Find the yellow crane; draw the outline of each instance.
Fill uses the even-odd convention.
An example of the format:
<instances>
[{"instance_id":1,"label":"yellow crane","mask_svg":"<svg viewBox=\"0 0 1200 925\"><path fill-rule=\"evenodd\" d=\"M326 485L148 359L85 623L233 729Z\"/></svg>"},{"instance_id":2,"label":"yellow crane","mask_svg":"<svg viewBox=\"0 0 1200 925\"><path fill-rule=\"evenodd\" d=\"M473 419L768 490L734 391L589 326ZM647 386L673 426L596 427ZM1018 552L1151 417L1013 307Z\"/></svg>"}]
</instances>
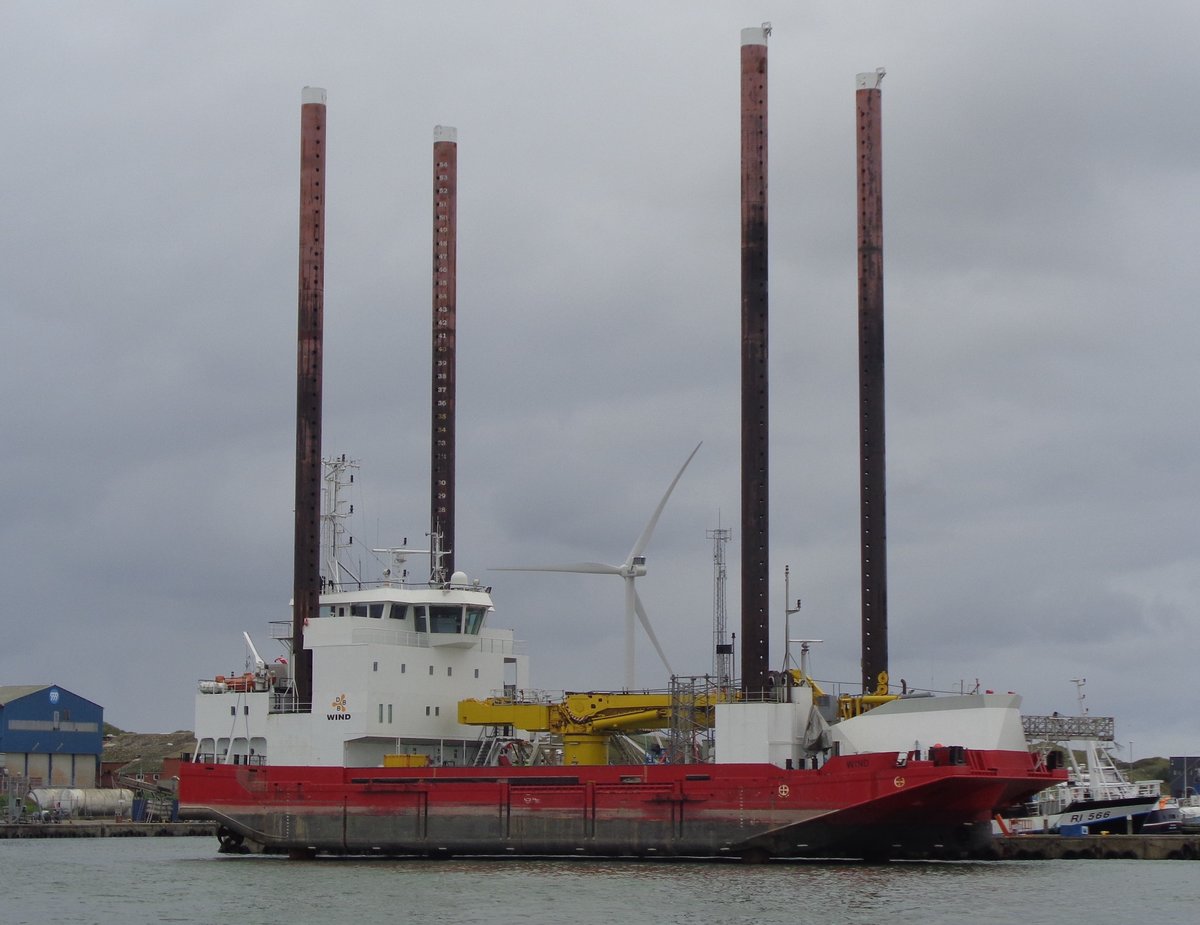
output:
<instances>
[{"instance_id":1,"label":"yellow crane","mask_svg":"<svg viewBox=\"0 0 1200 925\"><path fill-rule=\"evenodd\" d=\"M509 698L468 699L459 702L458 722L467 725L509 726L532 732L547 732L560 736L563 744L563 763L567 765L602 765L608 763L608 738L615 734L660 729L671 725L672 697L665 693L592 693L566 693L560 702L521 701ZM691 720L697 725L711 728L714 696L702 694L690 704Z\"/></svg>"},{"instance_id":2,"label":"yellow crane","mask_svg":"<svg viewBox=\"0 0 1200 925\"><path fill-rule=\"evenodd\" d=\"M458 722L465 725L506 726L531 732L547 732L560 737L563 745L563 763L569 765L602 765L608 763L608 741L612 735L668 728L671 724L672 698L669 693L633 693L590 692L565 694L558 702L497 697L459 701ZM690 725L700 728L713 728L715 704L740 698L736 691L718 688L691 698L675 707ZM888 693L887 676L881 673L875 693L865 695L841 695L838 699L839 718L848 719L899 697ZM771 676L778 698L787 699L785 687L810 686L815 696L823 696L824 692L815 682L795 668Z\"/></svg>"}]
</instances>

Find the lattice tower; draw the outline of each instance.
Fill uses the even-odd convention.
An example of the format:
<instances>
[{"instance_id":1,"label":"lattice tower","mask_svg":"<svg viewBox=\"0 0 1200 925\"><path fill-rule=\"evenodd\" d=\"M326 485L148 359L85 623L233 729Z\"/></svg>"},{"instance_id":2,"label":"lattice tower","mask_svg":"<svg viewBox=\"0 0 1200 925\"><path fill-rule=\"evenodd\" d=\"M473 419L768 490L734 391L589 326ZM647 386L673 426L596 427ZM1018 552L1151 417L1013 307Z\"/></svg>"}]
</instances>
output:
<instances>
[{"instance_id":1,"label":"lattice tower","mask_svg":"<svg viewBox=\"0 0 1200 925\"><path fill-rule=\"evenodd\" d=\"M717 528L706 531L706 536L713 540L714 584L713 601L714 628L713 667L713 675L718 685L727 685L731 683L733 671L733 647L727 634L726 582L727 572L726 567L725 546L732 538L732 529Z\"/></svg>"}]
</instances>

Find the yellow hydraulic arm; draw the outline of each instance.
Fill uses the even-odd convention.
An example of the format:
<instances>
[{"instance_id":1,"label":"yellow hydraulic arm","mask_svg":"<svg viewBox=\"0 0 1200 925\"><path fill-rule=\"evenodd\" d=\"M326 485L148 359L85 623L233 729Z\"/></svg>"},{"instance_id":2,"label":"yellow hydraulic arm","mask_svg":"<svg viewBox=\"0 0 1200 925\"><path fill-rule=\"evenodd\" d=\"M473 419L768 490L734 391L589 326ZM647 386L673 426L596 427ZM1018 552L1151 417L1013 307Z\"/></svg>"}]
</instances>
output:
<instances>
[{"instance_id":1,"label":"yellow hydraulic arm","mask_svg":"<svg viewBox=\"0 0 1200 925\"><path fill-rule=\"evenodd\" d=\"M670 725L671 699L668 694L640 693L567 693L560 702L518 701L506 698L472 699L459 701L458 722L467 725L506 725L528 731L549 732L562 737L565 764L588 765L607 764L607 738L616 733L664 728ZM706 697L697 699L693 707L695 721L702 725L711 725L712 702Z\"/></svg>"}]
</instances>

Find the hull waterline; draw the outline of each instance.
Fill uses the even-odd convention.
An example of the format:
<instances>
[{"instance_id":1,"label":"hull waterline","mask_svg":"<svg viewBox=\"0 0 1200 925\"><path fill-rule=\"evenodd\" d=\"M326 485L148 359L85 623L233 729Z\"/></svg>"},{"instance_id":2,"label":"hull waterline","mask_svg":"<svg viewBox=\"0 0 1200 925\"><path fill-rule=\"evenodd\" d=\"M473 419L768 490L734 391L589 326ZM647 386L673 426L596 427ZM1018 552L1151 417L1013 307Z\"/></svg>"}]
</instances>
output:
<instances>
[{"instance_id":1,"label":"hull waterline","mask_svg":"<svg viewBox=\"0 0 1200 925\"><path fill-rule=\"evenodd\" d=\"M1045 786L1053 773L1036 769L1025 752L966 752L964 764L940 765L926 760L897 765L896 755L866 755L833 759L819 770L785 770L769 765L713 765L509 768L349 769L191 764L180 771L181 816L218 821L227 849L301 854L524 856L571 855L618 857L825 857L958 856L987 843L993 809Z\"/></svg>"}]
</instances>

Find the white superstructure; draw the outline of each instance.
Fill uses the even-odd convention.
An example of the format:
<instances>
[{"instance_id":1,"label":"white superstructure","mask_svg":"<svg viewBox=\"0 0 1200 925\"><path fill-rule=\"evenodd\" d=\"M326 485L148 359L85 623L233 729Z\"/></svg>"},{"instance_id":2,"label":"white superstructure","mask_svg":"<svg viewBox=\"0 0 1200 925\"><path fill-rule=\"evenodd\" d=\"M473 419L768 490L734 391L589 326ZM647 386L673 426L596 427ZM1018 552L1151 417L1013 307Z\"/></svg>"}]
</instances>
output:
<instances>
[{"instance_id":1,"label":"white superstructure","mask_svg":"<svg viewBox=\"0 0 1200 925\"><path fill-rule=\"evenodd\" d=\"M435 763L464 764L474 757L481 730L456 723L458 700L484 696L528 686L528 657L518 653L512 630L487 627L492 605L490 591L457 572L445 587L394 585L322 594L320 616L305 629L305 640L313 659L313 702L310 711L301 711L292 698L289 667L283 658L237 675L202 680L196 698L196 730L199 756L214 756L218 762L374 767L390 754L420 754ZM290 624L279 624L278 638L286 642Z\"/></svg>"}]
</instances>

